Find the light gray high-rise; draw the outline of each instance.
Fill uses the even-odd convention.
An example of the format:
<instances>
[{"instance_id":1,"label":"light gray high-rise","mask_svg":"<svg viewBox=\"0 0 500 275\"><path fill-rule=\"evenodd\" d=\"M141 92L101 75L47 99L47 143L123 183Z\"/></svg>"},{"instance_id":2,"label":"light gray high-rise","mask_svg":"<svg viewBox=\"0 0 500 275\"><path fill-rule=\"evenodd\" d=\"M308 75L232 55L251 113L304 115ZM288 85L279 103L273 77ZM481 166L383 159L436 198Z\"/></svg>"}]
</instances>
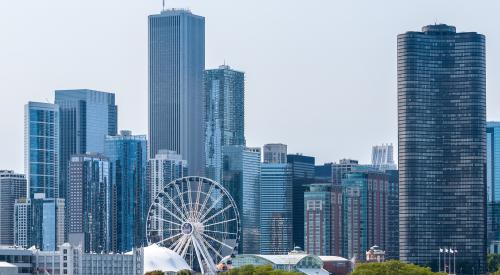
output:
<instances>
[{"instance_id":1,"label":"light gray high-rise","mask_svg":"<svg viewBox=\"0 0 500 275\"><path fill-rule=\"evenodd\" d=\"M276 143L272 143L270 144L265 144L263 147L263 162L266 163L287 163L287 146L286 144Z\"/></svg>"},{"instance_id":2,"label":"light gray high-rise","mask_svg":"<svg viewBox=\"0 0 500 275\"><path fill-rule=\"evenodd\" d=\"M15 201L22 198L26 198L27 194L27 183L24 175L15 173L9 170L2 170L0 173L0 245L14 245L14 205Z\"/></svg>"},{"instance_id":3,"label":"light gray high-rise","mask_svg":"<svg viewBox=\"0 0 500 275\"><path fill-rule=\"evenodd\" d=\"M148 100L149 140L149 156L153 159L160 149L175 151L183 157L189 164L188 174L203 176L205 172L205 153L204 146L205 126L204 119L205 109L204 100L203 77L205 65L205 19L186 10L171 9L163 11L159 14L149 16L149 94Z\"/></svg>"}]
</instances>

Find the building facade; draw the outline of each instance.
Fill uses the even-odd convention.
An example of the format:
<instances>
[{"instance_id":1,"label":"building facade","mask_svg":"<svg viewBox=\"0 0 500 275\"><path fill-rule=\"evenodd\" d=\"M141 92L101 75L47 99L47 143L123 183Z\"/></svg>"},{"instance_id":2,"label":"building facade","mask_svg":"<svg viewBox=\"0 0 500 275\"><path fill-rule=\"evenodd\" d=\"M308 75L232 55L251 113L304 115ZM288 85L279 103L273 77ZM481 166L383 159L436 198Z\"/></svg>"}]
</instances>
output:
<instances>
[{"instance_id":1,"label":"building facade","mask_svg":"<svg viewBox=\"0 0 500 275\"><path fill-rule=\"evenodd\" d=\"M358 259L365 260L365 252L372 246L377 245L383 248L386 246L387 230L387 201L388 179L386 173L375 171L354 171L345 178L342 183L343 191L343 205L344 209L343 218L344 229L343 244L344 255L348 258L354 257Z\"/></svg>"},{"instance_id":2,"label":"building facade","mask_svg":"<svg viewBox=\"0 0 500 275\"><path fill-rule=\"evenodd\" d=\"M17 200L14 206L14 242L16 246L25 247L25 248L33 246L44 251L55 251L60 245L64 243L65 235L65 203L64 199L46 198L44 193L36 193L34 197L28 200L23 199Z\"/></svg>"},{"instance_id":3,"label":"building facade","mask_svg":"<svg viewBox=\"0 0 500 275\"><path fill-rule=\"evenodd\" d=\"M84 155L75 155L71 157L68 169L69 176L67 201L68 217L67 225L69 242L74 245L81 246L84 252L91 252L95 253L108 252L112 251L111 246L111 221L112 197L110 179L110 164L107 158L99 154L86 154Z\"/></svg>"},{"instance_id":4,"label":"building facade","mask_svg":"<svg viewBox=\"0 0 500 275\"><path fill-rule=\"evenodd\" d=\"M314 182L315 170L315 158L310 156L306 156L298 154L289 154L286 161L290 164L292 171L293 205L292 209L293 215L293 240L294 246L305 247L304 242L305 233L304 230L304 206L305 208L304 199L304 194L310 184Z\"/></svg>"},{"instance_id":5,"label":"building facade","mask_svg":"<svg viewBox=\"0 0 500 275\"><path fill-rule=\"evenodd\" d=\"M244 108L245 80L244 73L231 69L228 65L223 65L216 69L206 70L204 79L205 97L205 117L206 123L205 144L206 158L207 176L217 182L221 182L222 176L222 166L223 164L222 147L228 145L245 145L244 124Z\"/></svg>"},{"instance_id":6,"label":"building facade","mask_svg":"<svg viewBox=\"0 0 500 275\"><path fill-rule=\"evenodd\" d=\"M327 183L320 184L312 184L308 186L308 191L304 193L304 236L305 250L308 254L319 255L331 255L331 207L331 200L332 196L331 191L331 184Z\"/></svg>"},{"instance_id":7,"label":"building facade","mask_svg":"<svg viewBox=\"0 0 500 275\"><path fill-rule=\"evenodd\" d=\"M40 274L63 275L144 275L144 262L142 249L134 249L130 253L122 254L85 253L79 246L73 246L68 243L64 243L56 251L44 251L36 249L25 249L17 247L0 247L0 262L5 261L17 266L17 274L23 275Z\"/></svg>"},{"instance_id":8,"label":"building facade","mask_svg":"<svg viewBox=\"0 0 500 275\"><path fill-rule=\"evenodd\" d=\"M226 188L237 204L241 220L241 244L239 248L239 253L259 253L261 231L260 222L260 190L261 160L261 152L260 148L249 148L241 145L223 146L223 173L222 185Z\"/></svg>"},{"instance_id":9,"label":"building facade","mask_svg":"<svg viewBox=\"0 0 500 275\"><path fill-rule=\"evenodd\" d=\"M186 10L165 10L158 14L149 16L149 95L148 99L149 137L150 141L149 148L150 158L154 158L160 149L175 151L189 162L189 174L195 176L203 176L205 171L205 145L204 100L203 77L205 66L205 19Z\"/></svg>"},{"instance_id":10,"label":"building facade","mask_svg":"<svg viewBox=\"0 0 500 275\"><path fill-rule=\"evenodd\" d=\"M110 180L112 197L111 216L111 249L115 252L125 252L129 251L134 247L139 247L145 244L145 238L146 218L149 205L149 192L146 182L146 168L147 164L146 137L142 135L134 135L129 131L121 131L121 134L117 136L107 136L105 143L105 156L108 157L110 164Z\"/></svg>"},{"instance_id":11,"label":"building facade","mask_svg":"<svg viewBox=\"0 0 500 275\"><path fill-rule=\"evenodd\" d=\"M386 170L385 172L387 176L388 181L387 198L387 231L385 244L385 248L386 252L385 257L387 259L399 259L399 170Z\"/></svg>"},{"instance_id":12,"label":"building facade","mask_svg":"<svg viewBox=\"0 0 500 275\"><path fill-rule=\"evenodd\" d=\"M59 140L60 136L59 127L59 107L54 104L34 102L29 102L25 107L25 135L24 139L25 161L25 171L27 179L29 198L33 198L34 194L39 193L44 193L47 198L59 198L59 157L60 151Z\"/></svg>"},{"instance_id":13,"label":"building facade","mask_svg":"<svg viewBox=\"0 0 500 275\"><path fill-rule=\"evenodd\" d=\"M14 207L15 201L27 197L27 184L25 174L18 174L13 171L7 170L2 170L0 173L0 245L14 245Z\"/></svg>"},{"instance_id":14,"label":"building facade","mask_svg":"<svg viewBox=\"0 0 500 275\"><path fill-rule=\"evenodd\" d=\"M292 171L290 164L284 163L263 163L261 167L261 180L260 193L261 201L260 206L261 248L261 254L270 255L274 255L285 254L293 248L293 212L292 214L293 200Z\"/></svg>"},{"instance_id":15,"label":"building facade","mask_svg":"<svg viewBox=\"0 0 500 275\"><path fill-rule=\"evenodd\" d=\"M393 145L391 144L383 144L381 145L377 145L372 147L372 158L371 162L372 166L378 169L383 171L388 170L394 170L397 168L395 162L394 163L393 150Z\"/></svg>"},{"instance_id":16,"label":"building facade","mask_svg":"<svg viewBox=\"0 0 500 275\"><path fill-rule=\"evenodd\" d=\"M287 163L287 145L285 144L275 143L277 144L267 144L263 146L263 162L266 163Z\"/></svg>"},{"instance_id":17,"label":"building facade","mask_svg":"<svg viewBox=\"0 0 500 275\"><path fill-rule=\"evenodd\" d=\"M455 27L442 24L424 26L421 32L407 32L398 36L398 115L400 198L400 257L402 261L431 266L434 270L438 270L438 249L444 247L452 247L458 251L456 258L456 268L467 274L484 274L486 270L486 170L486 97L485 36L472 32L457 33Z\"/></svg>"},{"instance_id":18,"label":"building facade","mask_svg":"<svg viewBox=\"0 0 500 275\"><path fill-rule=\"evenodd\" d=\"M75 90L55 90L55 104L59 105L60 121L60 180L60 197L67 199L68 179L68 167L71 156L76 154L97 153L104 153L104 143L106 135L116 135L118 126L117 119L117 107L115 104L115 95L111 93L85 89L79 89Z\"/></svg>"}]
</instances>

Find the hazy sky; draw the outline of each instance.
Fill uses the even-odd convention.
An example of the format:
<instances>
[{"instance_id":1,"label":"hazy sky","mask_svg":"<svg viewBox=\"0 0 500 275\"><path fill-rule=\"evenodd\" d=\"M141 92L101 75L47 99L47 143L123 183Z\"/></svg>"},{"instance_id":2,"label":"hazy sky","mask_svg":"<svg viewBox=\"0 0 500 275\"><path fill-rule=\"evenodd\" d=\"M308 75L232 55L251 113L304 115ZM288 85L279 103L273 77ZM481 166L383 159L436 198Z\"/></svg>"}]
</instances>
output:
<instances>
[{"instance_id":1,"label":"hazy sky","mask_svg":"<svg viewBox=\"0 0 500 275\"><path fill-rule=\"evenodd\" d=\"M179 1L167 0L167 7L189 8L195 13L206 17L206 68L216 67L224 62L236 69L246 71L246 137L249 146L260 146L271 141L289 144L289 152L316 156L319 163L346 158L355 158L367 163L370 159L371 145L397 141L396 35L411 30L419 30L424 25L437 22L455 25L458 31L477 31L487 36L487 85L488 119L500 119L500 1L414 0L373 1L299 0L217 0ZM28 100L53 102L55 89L85 88L115 92L119 109L119 129L129 129L138 134L147 134L147 15L161 11L161 0L66 0L32 1L0 0L0 131L2 139L0 143L0 169L13 169L23 172L23 106Z\"/></svg>"}]
</instances>

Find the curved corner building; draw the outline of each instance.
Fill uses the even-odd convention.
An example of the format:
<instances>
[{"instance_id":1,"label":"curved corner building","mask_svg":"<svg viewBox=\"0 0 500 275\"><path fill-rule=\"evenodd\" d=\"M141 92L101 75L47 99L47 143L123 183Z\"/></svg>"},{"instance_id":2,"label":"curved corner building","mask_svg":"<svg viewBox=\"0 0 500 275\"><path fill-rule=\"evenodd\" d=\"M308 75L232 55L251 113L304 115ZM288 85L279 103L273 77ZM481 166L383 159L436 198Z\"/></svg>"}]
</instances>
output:
<instances>
[{"instance_id":1,"label":"curved corner building","mask_svg":"<svg viewBox=\"0 0 500 275\"><path fill-rule=\"evenodd\" d=\"M443 259L444 253L439 253L439 248L456 250L456 273L452 262L446 264L448 273L471 274L486 274L486 191L485 178L486 142L485 138L486 117L485 36L474 32L457 33L455 27L440 24L423 27L422 32L408 32L398 36L398 119L400 186L400 257L403 261L429 266L434 270L443 270L444 266ZM453 259L449 252L445 257Z\"/></svg>"}]
</instances>

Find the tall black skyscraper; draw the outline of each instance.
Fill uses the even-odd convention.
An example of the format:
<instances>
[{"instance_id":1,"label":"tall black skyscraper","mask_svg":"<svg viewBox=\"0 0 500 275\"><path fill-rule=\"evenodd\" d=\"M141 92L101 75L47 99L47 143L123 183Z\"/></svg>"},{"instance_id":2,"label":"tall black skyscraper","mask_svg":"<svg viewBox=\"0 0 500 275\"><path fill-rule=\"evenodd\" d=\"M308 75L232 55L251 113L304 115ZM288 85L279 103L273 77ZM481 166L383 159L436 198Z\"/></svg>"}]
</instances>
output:
<instances>
[{"instance_id":1,"label":"tall black skyscraper","mask_svg":"<svg viewBox=\"0 0 500 275\"><path fill-rule=\"evenodd\" d=\"M292 169L293 210L293 242L294 246L299 246L303 249L305 247L304 242L305 237L304 230L304 193L308 190L310 184L314 183L315 171L315 158L310 156L305 156L298 154L289 154L286 158Z\"/></svg>"},{"instance_id":2,"label":"tall black skyscraper","mask_svg":"<svg viewBox=\"0 0 500 275\"><path fill-rule=\"evenodd\" d=\"M422 32L408 32L398 36L398 120L400 183L400 256L403 261L431 266L438 271L439 249L451 248L458 251L456 255L456 269L461 274L484 274L486 265L486 212L485 208L486 194L485 176L486 144L485 139L486 116L485 39L483 35L474 32L457 33L455 27L442 24L423 27Z\"/></svg>"}]
</instances>

